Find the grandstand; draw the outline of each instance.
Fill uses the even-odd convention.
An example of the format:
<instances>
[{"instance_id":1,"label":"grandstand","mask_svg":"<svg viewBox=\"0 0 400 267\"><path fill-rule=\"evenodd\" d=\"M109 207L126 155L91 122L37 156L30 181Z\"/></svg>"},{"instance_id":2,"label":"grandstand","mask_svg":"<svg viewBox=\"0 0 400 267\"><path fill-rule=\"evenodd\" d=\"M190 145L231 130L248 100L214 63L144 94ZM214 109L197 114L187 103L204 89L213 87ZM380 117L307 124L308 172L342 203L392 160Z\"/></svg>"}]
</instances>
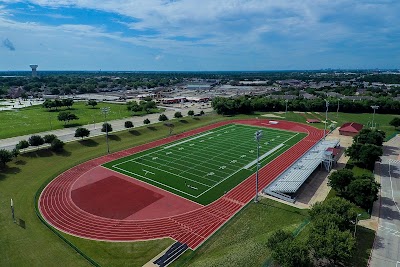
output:
<instances>
[{"instance_id":1,"label":"grandstand","mask_svg":"<svg viewBox=\"0 0 400 267\"><path fill-rule=\"evenodd\" d=\"M295 194L301 186L308 178L319 166L324 167L329 172L334 162L333 153L329 148L336 147L339 145L339 140L322 140L313 147L281 174L268 186L262 191L267 194L289 202L295 202Z\"/></svg>"}]
</instances>

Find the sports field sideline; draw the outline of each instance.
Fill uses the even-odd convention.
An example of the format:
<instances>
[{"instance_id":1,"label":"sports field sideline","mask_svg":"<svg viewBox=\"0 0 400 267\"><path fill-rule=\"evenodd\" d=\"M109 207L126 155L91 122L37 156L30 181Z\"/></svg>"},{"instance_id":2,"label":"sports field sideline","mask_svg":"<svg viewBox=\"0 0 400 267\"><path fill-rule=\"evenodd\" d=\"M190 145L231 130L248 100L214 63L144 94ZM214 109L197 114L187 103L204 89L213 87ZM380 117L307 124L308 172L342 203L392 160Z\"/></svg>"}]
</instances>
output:
<instances>
[{"instance_id":1,"label":"sports field sideline","mask_svg":"<svg viewBox=\"0 0 400 267\"><path fill-rule=\"evenodd\" d=\"M261 166L263 166L281 154L303 138L307 134L239 124L230 124L174 142L104 164L104 166L113 170L146 182L201 204L208 204L215 200L255 172L256 166L257 146L253 136L257 130L263 130L263 137L260 143L260 152Z\"/></svg>"}]
</instances>

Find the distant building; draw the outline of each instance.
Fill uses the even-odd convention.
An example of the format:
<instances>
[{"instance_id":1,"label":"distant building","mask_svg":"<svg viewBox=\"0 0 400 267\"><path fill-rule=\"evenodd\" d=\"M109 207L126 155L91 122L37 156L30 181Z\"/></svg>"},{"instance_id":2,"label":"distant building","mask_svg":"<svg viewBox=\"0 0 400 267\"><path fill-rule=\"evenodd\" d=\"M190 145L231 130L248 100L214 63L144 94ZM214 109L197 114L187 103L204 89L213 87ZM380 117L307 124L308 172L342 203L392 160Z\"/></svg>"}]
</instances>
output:
<instances>
[{"instance_id":1,"label":"distant building","mask_svg":"<svg viewBox=\"0 0 400 267\"><path fill-rule=\"evenodd\" d=\"M356 135L362 130L363 126L364 125L357 123L353 122L349 122L344 124L339 128L339 131L340 135L350 136L354 136Z\"/></svg>"}]
</instances>

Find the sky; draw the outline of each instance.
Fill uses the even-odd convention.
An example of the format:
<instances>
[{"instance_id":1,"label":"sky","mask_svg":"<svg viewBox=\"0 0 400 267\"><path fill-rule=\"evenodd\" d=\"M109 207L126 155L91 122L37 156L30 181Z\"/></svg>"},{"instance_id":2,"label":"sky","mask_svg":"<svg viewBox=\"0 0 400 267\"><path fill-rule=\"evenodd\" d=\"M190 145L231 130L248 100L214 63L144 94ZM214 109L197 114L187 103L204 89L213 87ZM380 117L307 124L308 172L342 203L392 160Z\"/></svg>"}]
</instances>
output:
<instances>
[{"instance_id":1,"label":"sky","mask_svg":"<svg viewBox=\"0 0 400 267\"><path fill-rule=\"evenodd\" d=\"M400 0L394 0L4 0L0 0L0 71L15 70L29 70L29 64L39 64L38 70L77 70L154 71L217 71L310 70L331 68L336 69L400 69Z\"/></svg>"}]
</instances>

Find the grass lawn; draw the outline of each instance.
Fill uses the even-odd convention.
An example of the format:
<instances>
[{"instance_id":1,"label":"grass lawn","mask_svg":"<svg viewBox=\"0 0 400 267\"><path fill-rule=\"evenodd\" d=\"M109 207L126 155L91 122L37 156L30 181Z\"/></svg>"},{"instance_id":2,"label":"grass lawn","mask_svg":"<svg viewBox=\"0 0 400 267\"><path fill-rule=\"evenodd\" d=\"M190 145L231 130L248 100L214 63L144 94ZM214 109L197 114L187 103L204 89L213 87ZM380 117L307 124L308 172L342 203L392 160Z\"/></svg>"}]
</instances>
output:
<instances>
[{"instance_id":1,"label":"grass lawn","mask_svg":"<svg viewBox=\"0 0 400 267\"><path fill-rule=\"evenodd\" d=\"M300 226L303 222L307 220L307 211L298 209L269 199L263 199L257 204L252 202L245 207L238 215L233 218L193 254L190 250L180 257L177 261L170 265L174 267L181 266L194 266L198 267L221 266L235 266L239 267L246 266L262 266L270 256L270 252L266 247L266 242L269 236L275 231L279 229L293 231Z\"/></svg>"},{"instance_id":2,"label":"grass lawn","mask_svg":"<svg viewBox=\"0 0 400 267\"><path fill-rule=\"evenodd\" d=\"M105 107L110 107L110 112L108 115L108 120L120 119L121 118L131 117L131 112L127 110L126 105L122 104L100 103L94 108L86 105L86 102L75 102L73 106L70 110L64 108L60 109L70 111L78 116L79 120L72 121L64 127L64 122L58 121L57 116L60 110L58 111L49 111L41 106L32 106L17 110L5 111L0 111L0 120L2 123L2 129L0 132L0 139L17 136L31 134L46 131L53 129L60 129L66 127L76 126L90 124L94 122L99 123L104 120L104 115L101 113L100 108Z\"/></svg>"},{"instance_id":3,"label":"grass lawn","mask_svg":"<svg viewBox=\"0 0 400 267\"><path fill-rule=\"evenodd\" d=\"M41 223L34 211L34 197L37 191L45 181L77 164L105 154L106 148L104 135L86 140L68 143L65 147L65 152L58 154L45 150L35 151L21 155L4 169L0 169L0 242L1 246L0 255L0 266L90 266L90 264ZM228 266L261 266L269 258L269 251L265 248L265 243L269 235L275 230L282 229L293 231L307 219L307 211L298 209L267 199L262 199L260 204L251 203L223 227L193 255L189 252L185 253L173 266ZM127 242L117 243L93 241L62 234L66 238L102 266L141 266L171 244L172 240L166 239L142 242ZM147 127L135 128L129 131L124 131L110 135L110 145L111 151L117 151L167 136L169 129L160 123ZM222 120L229 119L219 116L207 116L193 119L188 119L183 122L175 121L174 134ZM360 258L361 263L371 246L360 244L358 249ZM10 197L14 200L15 211L18 224L12 223L10 208ZM357 236L361 241L364 236L371 237L371 233L365 232L359 227ZM244 115L232 117L232 119L253 117L258 115L250 116ZM298 238L305 239L307 235L301 233Z\"/></svg>"},{"instance_id":4,"label":"grass lawn","mask_svg":"<svg viewBox=\"0 0 400 267\"><path fill-rule=\"evenodd\" d=\"M371 120L372 122L372 113L343 113L339 112L337 117L336 112L328 112L328 127L331 123L331 121L337 122L336 126L339 127L346 122L355 122L364 124L365 128ZM376 113L374 118L375 122L378 122L378 129L385 131L386 137L390 137L392 135L397 132L394 127L389 125L389 123L392 119L399 115L386 114L382 114ZM325 113L321 112L317 113L313 112L309 113L302 113L288 112L286 116L287 121L288 120L302 123L306 123L306 117L313 119L318 118L325 121ZM313 126L321 129L325 128L323 123L316 123ZM277 113L269 113L279 116L284 117L278 119L285 119L285 114Z\"/></svg>"},{"instance_id":5,"label":"grass lawn","mask_svg":"<svg viewBox=\"0 0 400 267\"><path fill-rule=\"evenodd\" d=\"M65 147L65 153L55 154L47 150L41 150L20 155L17 159L9 163L7 168L0 170L0 242L1 246L0 255L0 266L53 266L58 263L67 266L89 266L88 262L85 260L40 222L35 213L34 197L36 192L47 179L53 178L59 173L79 163L105 154L106 148L104 136L68 143ZM65 235L72 242L96 261L105 266L141 266L168 246L173 241L169 239L130 243L109 243L86 240ZM137 128L131 131L125 131L114 134L110 140L110 146L112 151L120 150L164 137L168 134L168 129L161 124L155 124L151 131L148 127ZM215 121L225 119L219 116L213 117L206 116L197 120L191 119L184 123L177 123L173 132L180 132L205 125ZM14 224L11 218L10 201L13 197L18 224ZM25 223L25 228L21 227L20 219Z\"/></svg>"},{"instance_id":6,"label":"grass lawn","mask_svg":"<svg viewBox=\"0 0 400 267\"><path fill-rule=\"evenodd\" d=\"M262 167L304 138L307 134L251 126L240 124L230 124L174 142L104 164L104 166L116 171L139 179L176 194L204 205L209 204L234 187L256 171L256 156L257 152L255 148L254 135L255 131L262 129L264 134L269 139L261 142L260 147L260 162Z\"/></svg>"}]
</instances>

